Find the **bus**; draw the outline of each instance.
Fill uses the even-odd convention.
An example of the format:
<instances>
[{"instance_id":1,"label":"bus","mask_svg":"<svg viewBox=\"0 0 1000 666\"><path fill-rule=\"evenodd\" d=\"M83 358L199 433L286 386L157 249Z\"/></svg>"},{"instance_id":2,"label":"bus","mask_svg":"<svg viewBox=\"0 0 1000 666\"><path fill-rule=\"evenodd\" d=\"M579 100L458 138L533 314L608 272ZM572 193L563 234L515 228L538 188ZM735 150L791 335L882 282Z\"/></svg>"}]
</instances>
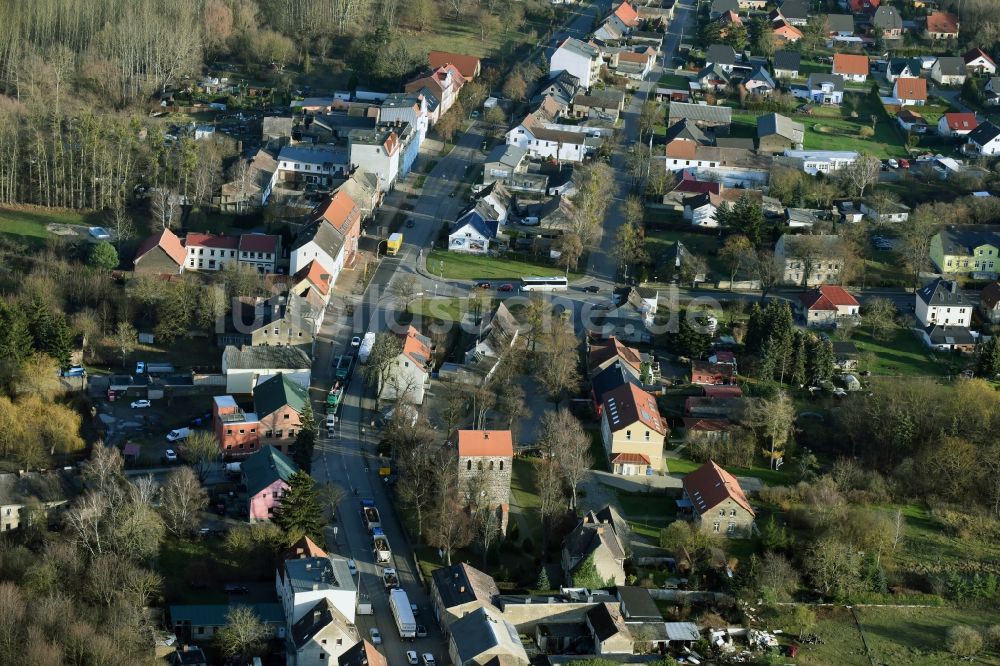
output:
<instances>
[{"instance_id":1,"label":"bus","mask_svg":"<svg viewBox=\"0 0 1000 666\"><path fill-rule=\"evenodd\" d=\"M566 291L568 284L567 277L525 277L521 279L521 291L529 292L532 291Z\"/></svg>"}]
</instances>

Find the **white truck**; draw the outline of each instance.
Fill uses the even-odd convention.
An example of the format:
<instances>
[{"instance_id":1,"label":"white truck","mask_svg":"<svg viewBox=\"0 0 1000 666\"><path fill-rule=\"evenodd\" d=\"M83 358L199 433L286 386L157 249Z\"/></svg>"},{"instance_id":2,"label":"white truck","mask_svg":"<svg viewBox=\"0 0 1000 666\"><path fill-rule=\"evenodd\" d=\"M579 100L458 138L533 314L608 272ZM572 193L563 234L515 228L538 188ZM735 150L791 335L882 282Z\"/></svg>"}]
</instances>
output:
<instances>
[{"instance_id":1,"label":"white truck","mask_svg":"<svg viewBox=\"0 0 1000 666\"><path fill-rule=\"evenodd\" d=\"M373 546L373 551L376 563L382 565L388 565L392 560L392 555L390 546L386 535L381 527L377 527L372 530Z\"/></svg>"},{"instance_id":2,"label":"white truck","mask_svg":"<svg viewBox=\"0 0 1000 666\"><path fill-rule=\"evenodd\" d=\"M367 362L377 335L373 332L367 332L364 336L360 345L358 353L358 361L363 364Z\"/></svg>"},{"instance_id":3,"label":"white truck","mask_svg":"<svg viewBox=\"0 0 1000 666\"><path fill-rule=\"evenodd\" d=\"M416 621L407 595L405 591L397 588L390 591L390 605L393 616L396 622L400 637L406 639L413 639L416 635Z\"/></svg>"}]
</instances>

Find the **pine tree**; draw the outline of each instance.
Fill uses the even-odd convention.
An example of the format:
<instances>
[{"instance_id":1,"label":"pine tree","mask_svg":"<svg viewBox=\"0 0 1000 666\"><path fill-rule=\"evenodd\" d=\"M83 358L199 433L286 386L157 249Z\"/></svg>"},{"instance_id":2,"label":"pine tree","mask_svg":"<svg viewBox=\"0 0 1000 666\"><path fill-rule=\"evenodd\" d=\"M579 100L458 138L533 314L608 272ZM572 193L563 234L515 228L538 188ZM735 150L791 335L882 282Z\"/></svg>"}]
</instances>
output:
<instances>
[{"instance_id":1,"label":"pine tree","mask_svg":"<svg viewBox=\"0 0 1000 666\"><path fill-rule=\"evenodd\" d=\"M805 335L800 331L796 331L794 335L793 349L789 381L796 387L804 385L806 381L806 358L807 354L806 349Z\"/></svg>"},{"instance_id":2,"label":"pine tree","mask_svg":"<svg viewBox=\"0 0 1000 666\"><path fill-rule=\"evenodd\" d=\"M543 564L536 582L536 589L540 591L548 591L552 589L546 567Z\"/></svg>"},{"instance_id":3,"label":"pine tree","mask_svg":"<svg viewBox=\"0 0 1000 666\"><path fill-rule=\"evenodd\" d=\"M807 371L809 380L813 382L828 380L833 375L834 356L832 348L832 344L829 340L820 338L817 336L812 336L809 341L808 346Z\"/></svg>"},{"instance_id":4,"label":"pine tree","mask_svg":"<svg viewBox=\"0 0 1000 666\"><path fill-rule=\"evenodd\" d=\"M300 418L300 429L296 437L293 458L298 467L307 473L311 472L312 463L317 435L317 427L311 406L307 402Z\"/></svg>"},{"instance_id":5,"label":"pine tree","mask_svg":"<svg viewBox=\"0 0 1000 666\"><path fill-rule=\"evenodd\" d=\"M755 247L759 248L763 240L764 228L764 218L762 206L751 200L745 192L739 198L733 208L731 216L731 227L735 232L746 236Z\"/></svg>"},{"instance_id":6,"label":"pine tree","mask_svg":"<svg viewBox=\"0 0 1000 666\"><path fill-rule=\"evenodd\" d=\"M303 471L298 471L290 478L288 489L282 497L273 521L285 530L292 542L303 535L308 536L321 547L325 542L323 531L325 519L313 478Z\"/></svg>"},{"instance_id":7,"label":"pine tree","mask_svg":"<svg viewBox=\"0 0 1000 666\"><path fill-rule=\"evenodd\" d=\"M32 346L35 350L44 351L49 348L52 331L52 313L48 303L36 296L32 299L26 312L29 328L32 338Z\"/></svg>"},{"instance_id":8,"label":"pine tree","mask_svg":"<svg viewBox=\"0 0 1000 666\"><path fill-rule=\"evenodd\" d=\"M61 369L67 369L70 365L70 360L74 344L74 336L64 316L52 316L52 330L50 336L49 347L44 351L58 362Z\"/></svg>"},{"instance_id":9,"label":"pine tree","mask_svg":"<svg viewBox=\"0 0 1000 666\"><path fill-rule=\"evenodd\" d=\"M592 589L598 589L604 586L605 582L601 577L596 567L593 553L591 553L584 559L580 563L572 574L572 587Z\"/></svg>"},{"instance_id":10,"label":"pine tree","mask_svg":"<svg viewBox=\"0 0 1000 666\"><path fill-rule=\"evenodd\" d=\"M710 348L711 341L708 336L697 331L688 320L688 311L682 311L677 332L668 334L667 340L673 351L677 354L699 359L705 358Z\"/></svg>"},{"instance_id":11,"label":"pine tree","mask_svg":"<svg viewBox=\"0 0 1000 666\"><path fill-rule=\"evenodd\" d=\"M1000 375L1000 338L993 336L981 347L976 361L975 374L980 377L992 379Z\"/></svg>"},{"instance_id":12,"label":"pine tree","mask_svg":"<svg viewBox=\"0 0 1000 666\"><path fill-rule=\"evenodd\" d=\"M31 353L33 345L33 338L26 315L18 303L14 302L8 303L0 299L0 362L18 364Z\"/></svg>"},{"instance_id":13,"label":"pine tree","mask_svg":"<svg viewBox=\"0 0 1000 666\"><path fill-rule=\"evenodd\" d=\"M758 303L756 302L752 305L749 317L746 334L744 340L745 348L750 355L759 356L761 353L765 335L763 311Z\"/></svg>"}]
</instances>

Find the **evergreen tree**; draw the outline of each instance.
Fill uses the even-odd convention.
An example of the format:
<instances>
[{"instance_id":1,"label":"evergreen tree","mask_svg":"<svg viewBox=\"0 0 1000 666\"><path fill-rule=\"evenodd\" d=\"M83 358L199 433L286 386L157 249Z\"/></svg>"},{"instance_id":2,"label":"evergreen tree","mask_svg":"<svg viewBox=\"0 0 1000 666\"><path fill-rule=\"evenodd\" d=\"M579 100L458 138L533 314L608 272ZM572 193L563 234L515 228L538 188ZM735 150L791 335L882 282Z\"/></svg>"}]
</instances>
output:
<instances>
[{"instance_id":1,"label":"evergreen tree","mask_svg":"<svg viewBox=\"0 0 1000 666\"><path fill-rule=\"evenodd\" d=\"M805 335L800 331L795 331L793 344L792 357L789 380L794 386L798 387L804 385L807 379L806 372L806 361L807 353L806 348Z\"/></svg>"},{"instance_id":2,"label":"evergreen tree","mask_svg":"<svg viewBox=\"0 0 1000 666\"><path fill-rule=\"evenodd\" d=\"M606 582L601 577L596 567L593 553L590 553L585 559L581 561L571 576L571 583L573 587L580 587L590 589L598 589L605 586Z\"/></svg>"},{"instance_id":3,"label":"evergreen tree","mask_svg":"<svg viewBox=\"0 0 1000 666\"><path fill-rule=\"evenodd\" d=\"M1000 338L994 334L981 348L977 357L975 369L975 374L980 377L991 379L996 378L1000 373Z\"/></svg>"},{"instance_id":4,"label":"evergreen tree","mask_svg":"<svg viewBox=\"0 0 1000 666\"><path fill-rule=\"evenodd\" d=\"M52 329L49 341L49 347L44 351L57 361L62 369L67 369L70 365L70 360L74 344L74 336L64 316L52 316Z\"/></svg>"},{"instance_id":5,"label":"evergreen tree","mask_svg":"<svg viewBox=\"0 0 1000 666\"><path fill-rule=\"evenodd\" d=\"M308 536L321 547L325 542L323 531L325 519L313 478L303 471L298 471L290 478L288 489L281 499L274 516L274 522L284 529L291 542L304 535Z\"/></svg>"},{"instance_id":6,"label":"evergreen tree","mask_svg":"<svg viewBox=\"0 0 1000 666\"><path fill-rule=\"evenodd\" d=\"M32 339L32 346L34 350L43 351L49 348L52 334L52 312L48 303L39 297L34 296L26 310L27 319Z\"/></svg>"},{"instance_id":7,"label":"evergreen tree","mask_svg":"<svg viewBox=\"0 0 1000 666\"><path fill-rule=\"evenodd\" d=\"M818 381L829 380L833 374L834 358L832 344L828 339L824 339L817 336L812 336L809 342L808 347L807 372L809 381L817 382Z\"/></svg>"},{"instance_id":8,"label":"evergreen tree","mask_svg":"<svg viewBox=\"0 0 1000 666\"><path fill-rule=\"evenodd\" d=\"M311 468L317 435L317 427L313 412L309 404L307 402L300 418L300 429L296 437L293 458L298 467L307 473L311 472Z\"/></svg>"},{"instance_id":9,"label":"evergreen tree","mask_svg":"<svg viewBox=\"0 0 1000 666\"><path fill-rule=\"evenodd\" d=\"M667 341L674 353L698 359L702 359L707 355L710 348L711 341L708 335L699 332L689 323L687 310L680 313L680 322L677 332L667 334Z\"/></svg>"},{"instance_id":10,"label":"evergreen tree","mask_svg":"<svg viewBox=\"0 0 1000 666\"><path fill-rule=\"evenodd\" d=\"M731 227L735 233L739 233L747 237L755 247L759 248L763 240L765 223L762 206L751 200L745 192L739 198L733 207L731 217Z\"/></svg>"},{"instance_id":11,"label":"evergreen tree","mask_svg":"<svg viewBox=\"0 0 1000 666\"><path fill-rule=\"evenodd\" d=\"M33 346L33 339L28 320L23 310L17 302L7 302L0 299L0 363L11 363L18 364L31 353Z\"/></svg>"},{"instance_id":12,"label":"evergreen tree","mask_svg":"<svg viewBox=\"0 0 1000 666\"><path fill-rule=\"evenodd\" d=\"M749 354L755 356L759 356L762 350L765 334L763 312L758 302L754 302L751 308L744 343L746 349Z\"/></svg>"},{"instance_id":13,"label":"evergreen tree","mask_svg":"<svg viewBox=\"0 0 1000 666\"><path fill-rule=\"evenodd\" d=\"M117 268L119 261L118 250L110 243L105 241L92 246L88 256L88 263L95 268L100 270L109 271Z\"/></svg>"},{"instance_id":14,"label":"evergreen tree","mask_svg":"<svg viewBox=\"0 0 1000 666\"><path fill-rule=\"evenodd\" d=\"M547 591L552 589L546 567L543 564L536 582L536 588L540 591Z\"/></svg>"},{"instance_id":15,"label":"evergreen tree","mask_svg":"<svg viewBox=\"0 0 1000 666\"><path fill-rule=\"evenodd\" d=\"M775 376L779 363L779 352L774 337L768 337L765 341L756 366L756 376L758 380L763 381L771 380Z\"/></svg>"}]
</instances>

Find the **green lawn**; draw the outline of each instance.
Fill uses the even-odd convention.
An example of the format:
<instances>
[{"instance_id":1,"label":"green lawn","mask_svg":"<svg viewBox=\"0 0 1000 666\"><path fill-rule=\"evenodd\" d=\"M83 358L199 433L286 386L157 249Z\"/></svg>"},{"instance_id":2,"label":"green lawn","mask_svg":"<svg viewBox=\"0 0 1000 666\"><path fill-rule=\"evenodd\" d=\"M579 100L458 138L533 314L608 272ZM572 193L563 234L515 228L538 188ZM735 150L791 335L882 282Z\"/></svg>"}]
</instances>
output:
<instances>
[{"instance_id":1,"label":"green lawn","mask_svg":"<svg viewBox=\"0 0 1000 666\"><path fill-rule=\"evenodd\" d=\"M660 531L676 519L676 511L675 496L660 494L630 493L619 490L617 493L623 516L635 534L658 542Z\"/></svg>"},{"instance_id":2,"label":"green lawn","mask_svg":"<svg viewBox=\"0 0 1000 666\"><path fill-rule=\"evenodd\" d=\"M646 249L655 266L660 263L659 258L669 251L672 244L677 241L681 241L690 252L700 257L706 261L710 272L720 275L729 275L723 263L717 256L718 248L718 240L715 236L690 232L670 230L657 230L646 233ZM710 278L709 282L714 282Z\"/></svg>"},{"instance_id":3,"label":"green lawn","mask_svg":"<svg viewBox=\"0 0 1000 666\"><path fill-rule=\"evenodd\" d=\"M873 375L906 376L939 376L951 374L953 369L949 360L956 361L958 357L932 353L926 349L911 329L899 327L888 340L874 340L867 329L859 327L851 338L861 353L870 352L876 356L870 370Z\"/></svg>"},{"instance_id":4,"label":"green lawn","mask_svg":"<svg viewBox=\"0 0 1000 666\"><path fill-rule=\"evenodd\" d=\"M735 476L750 477L759 479L769 485L787 485L795 481L790 471L777 470L771 470L765 467L755 465L751 468L725 467L725 469ZM699 468L702 464L686 458L679 458L671 457L666 459L669 472L673 474L685 475Z\"/></svg>"},{"instance_id":5,"label":"green lawn","mask_svg":"<svg viewBox=\"0 0 1000 666\"><path fill-rule=\"evenodd\" d=\"M414 315L419 315L447 321L462 321L466 313L470 312L470 298L432 298L428 297L415 300L409 304L409 312Z\"/></svg>"},{"instance_id":6,"label":"green lawn","mask_svg":"<svg viewBox=\"0 0 1000 666\"><path fill-rule=\"evenodd\" d=\"M661 86L673 88L688 89L691 80L687 77L676 74L666 73L660 77L657 83Z\"/></svg>"},{"instance_id":7,"label":"green lawn","mask_svg":"<svg viewBox=\"0 0 1000 666\"><path fill-rule=\"evenodd\" d=\"M483 279L516 280L526 276L564 276L564 269L548 263L530 261L434 250L429 254L426 265L429 272L447 279L479 280ZM579 277L579 273L569 272L570 280Z\"/></svg>"},{"instance_id":8,"label":"green lawn","mask_svg":"<svg viewBox=\"0 0 1000 666\"><path fill-rule=\"evenodd\" d=\"M600 430L595 429L589 431L591 442L590 452L593 460L592 469L603 471L608 471L608 459Z\"/></svg>"},{"instance_id":9,"label":"green lawn","mask_svg":"<svg viewBox=\"0 0 1000 666\"><path fill-rule=\"evenodd\" d=\"M102 220L100 214L81 211L61 210L51 210L39 207L12 208L8 207L0 207L0 234L20 237L26 240L37 242L48 238L51 234L47 230L45 226L52 223L89 226L102 224Z\"/></svg>"}]
</instances>

